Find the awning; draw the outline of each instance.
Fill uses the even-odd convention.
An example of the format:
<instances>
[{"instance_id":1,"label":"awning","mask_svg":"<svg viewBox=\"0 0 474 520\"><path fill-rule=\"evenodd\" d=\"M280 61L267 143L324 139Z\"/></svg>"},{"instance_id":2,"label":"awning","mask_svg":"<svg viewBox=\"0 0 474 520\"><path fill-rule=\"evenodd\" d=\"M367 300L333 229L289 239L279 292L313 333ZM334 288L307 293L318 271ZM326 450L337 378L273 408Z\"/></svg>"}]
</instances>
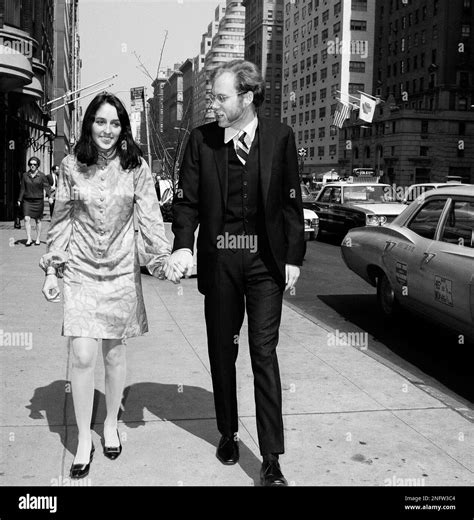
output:
<instances>
[{"instance_id":1,"label":"awning","mask_svg":"<svg viewBox=\"0 0 474 520\"><path fill-rule=\"evenodd\" d=\"M19 88L14 89L14 93L15 92L30 96L37 99L42 99L43 95L43 89L41 84L38 78L34 76L31 83Z\"/></svg>"},{"instance_id":2,"label":"awning","mask_svg":"<svg viewBox=\"0 0 474 520\"><path fill-rule=\"evenodd\" d=\"M25 85L31 83L34 76L30 62L23 54L10 47L0 44L0 92L8 92L16 88L20 88Z\"/></svg>"}]
</instances>

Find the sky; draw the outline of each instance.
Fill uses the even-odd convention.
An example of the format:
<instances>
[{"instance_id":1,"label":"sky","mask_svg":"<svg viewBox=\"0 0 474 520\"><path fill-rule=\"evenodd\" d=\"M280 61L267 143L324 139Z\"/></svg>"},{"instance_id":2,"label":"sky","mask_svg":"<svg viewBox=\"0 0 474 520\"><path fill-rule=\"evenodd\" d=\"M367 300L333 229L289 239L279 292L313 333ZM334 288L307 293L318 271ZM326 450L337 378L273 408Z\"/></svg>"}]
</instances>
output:
<instances>
[{"instance_id":1,"label":"sky","mask_svg":"<svg viewBox=\"0 0 474 520\"><path fill-rule=\"evenodd\" d=\"M220 2L217 0L79 0L79 11L80 56L82 61L81 88L118 73L117 77L84 91L83 95L100 88L116 93L130 108L129 91L131 87L146 86L148 98L152 95L151 81L140 69L140 63L134 54L136 53L151 75L155 78L166 31L168 32L160 68L172 68L174 64L195 56L199 53L202 34L206 32L208 24L213 20L215 9ZM83 110L94 96L84 97ZM107 87L112 81L114 86Z\"/></svg>"}]
</instances>

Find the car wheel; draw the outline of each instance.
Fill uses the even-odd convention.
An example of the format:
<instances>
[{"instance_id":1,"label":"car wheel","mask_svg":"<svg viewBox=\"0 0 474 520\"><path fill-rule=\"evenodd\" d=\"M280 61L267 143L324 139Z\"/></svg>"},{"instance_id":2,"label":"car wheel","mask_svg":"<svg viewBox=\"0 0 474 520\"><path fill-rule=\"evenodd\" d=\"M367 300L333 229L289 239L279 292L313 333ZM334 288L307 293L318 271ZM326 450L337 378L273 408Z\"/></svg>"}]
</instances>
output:
<instances>
[{"instance_id":1,"label":"car wheel","mask_svg":"<svg viewBox=\"0 0 474 520\"><path fill-rule=\"evenodd\" d=\"M377 299L379 307L382 312L385 316L390 317L396 315L399 310L399 304L396 298L394 290L387 276L383 272L377 279Z\"/></svg>"}]
</instances>

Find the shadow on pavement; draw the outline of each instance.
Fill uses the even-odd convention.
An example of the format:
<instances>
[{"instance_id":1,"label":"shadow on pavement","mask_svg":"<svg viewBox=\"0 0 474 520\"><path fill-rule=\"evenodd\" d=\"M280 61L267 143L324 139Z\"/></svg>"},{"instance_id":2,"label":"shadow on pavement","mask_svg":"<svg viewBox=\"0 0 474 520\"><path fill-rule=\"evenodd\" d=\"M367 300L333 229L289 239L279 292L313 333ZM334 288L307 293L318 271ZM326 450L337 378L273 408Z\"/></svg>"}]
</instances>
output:
<instances>
[{"instance_id":1,"label":"shadow on pavement","mask_svg":"<svg viewBox=\"0 0 474 520\"><path fill-rule=\"evenodd\" d=\"M351 323L365 331L403 359L416 366L425 373L434 378L457 394L474 404L474 388L472 382L472 368L474 361L474 345L466 341L464 345L458 343L458 334L420 316L403 310L397 319L388 319L382 316L378 308L375 295L348 294L350 295L318 295L319 299L338 313L347 320L346 332L350 330Z\"/></svg>"},{"instance_id":2,"label":"shadow on pavement","mask_svg":"<svg viewBox=\"0 0 474 520\"><path fill-rule=\"evenodd\" d=\"M144 413L145 409L160 420L168 421L217 448L220 437L215 421L213 393L199 387L183 385L144 382L131 385L125 388L119 420L123 421L130 429L145 426ZM72 394L68 391L70 384L65 380L58 380L35 390L28 407L31 419L46 419L51 432L57 434L65 449L74 455L77 448L77 439ZM261 462L241 439L240 444L240 457L239 464L248 476L257 486ZM103 439L103 423L106 416L105 397L102 392L95 390L92 420L92 429Z\"/></svg>"}]
</instances>

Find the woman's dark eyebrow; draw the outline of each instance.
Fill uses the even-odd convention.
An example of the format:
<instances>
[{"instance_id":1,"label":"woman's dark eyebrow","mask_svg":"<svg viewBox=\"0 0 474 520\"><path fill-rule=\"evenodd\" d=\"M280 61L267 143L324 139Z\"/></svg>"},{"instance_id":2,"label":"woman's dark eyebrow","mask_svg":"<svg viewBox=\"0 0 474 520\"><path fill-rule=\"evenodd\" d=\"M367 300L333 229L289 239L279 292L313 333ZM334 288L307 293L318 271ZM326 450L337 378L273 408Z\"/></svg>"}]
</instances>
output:
<instances>
[{"instance_id":1,"label":"woman's dark eyebrow","mask_svg":"<svg viewBox=\"0 0 474 520\"><path fill-rule=\"evenodd\" d=\"M95 120L104 120L105 122L106 118L102 117L95 117ZM120 123L120 119L114 119L110 121L113 122L111 123L116 122Z\"/></svg>"}]
</instances>

